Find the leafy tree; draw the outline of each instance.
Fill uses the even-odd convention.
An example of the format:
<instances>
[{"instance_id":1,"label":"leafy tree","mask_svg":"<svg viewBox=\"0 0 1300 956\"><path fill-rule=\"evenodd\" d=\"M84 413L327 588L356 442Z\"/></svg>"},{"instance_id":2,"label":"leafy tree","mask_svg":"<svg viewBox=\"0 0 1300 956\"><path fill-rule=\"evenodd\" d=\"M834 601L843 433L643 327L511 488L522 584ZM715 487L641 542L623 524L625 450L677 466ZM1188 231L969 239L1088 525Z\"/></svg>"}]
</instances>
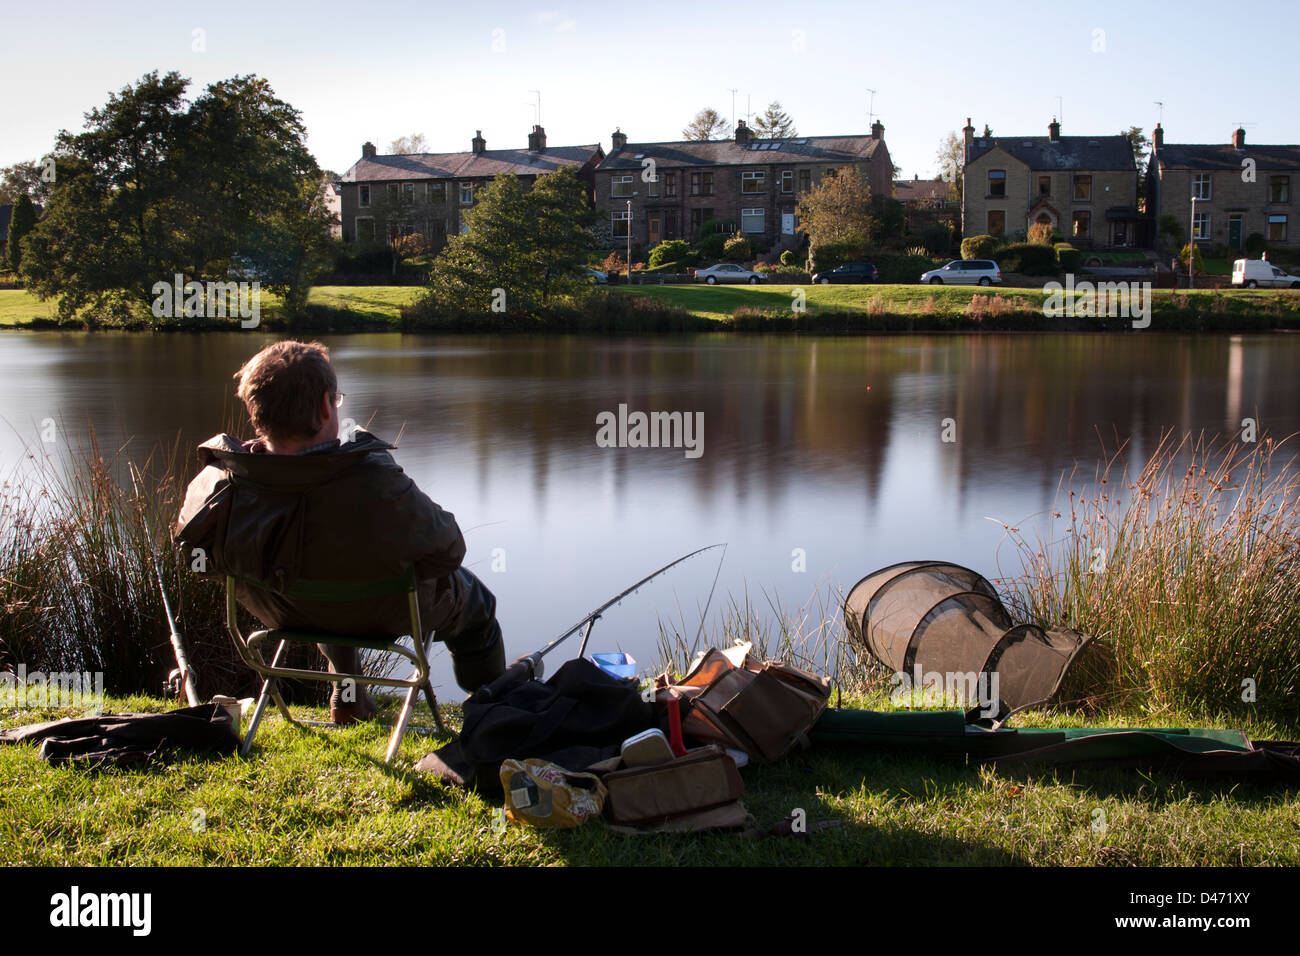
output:
<instances>
[{"instance_id":1,"label":"leafy tree","mask_svg":"<svg viewBox=\"0 0 1300 956\"><path fill-rule=\"evenodd\" d=\"M726 137L728 126L727 120L711 108L706 108L699 111L691 122L682 131L683 139L697 141L705 141L722 139Z\"/></svg>"},{"instance_id":2,"label":"leafy tree","mask_svg":"<svg viewBox=\"0 0 1300 956\"><path fill-rule=\"evenodd\" d=\"M283 295L290 310L304 302L314 265L325 245L329 215L320 199L320 170L304 145L305 131L297 111L276 98L264 79L239 76L212 84L191 104L184 99L188 81L175 72L160 76L155 71L110 97L106 105L87 114L84 133L61 132L58 139L58 181L44 216L23 246L24 268L31 289L42 298L59 296L59 318L68 319L83 307L101 308L123 299L146 307L153 302L152 285L180 273L191 279L224 278L232 265L251 269L269 290Z\"/></svg>"},{"instance_id":3,"label":"leafy tree","mask_svg":"<svg viewBox=\"0 0 1300 956\"><path fill-rule=\"evenodd\" d=\"M790 138L798 136L797 130L791 117L783 110L779 101L773 100L767 107L764 113L757 116L754 120L754 130L760 138L776 139Z\"/></svg>"},{"instance_id":4,"label":"leafy tree","mask_svg":"<svg viewBox=\"0 0 1300 956\"><path fill-rule=\"evenodd\" d=\"M474 206L466 212L467 232L453 237L434 262L430 282L430 297L437 306L473 312L503 311L512 314L535 315L559 298L582 299L590 289L584 273L596 216L587 203L585 188L571 168L541 176L529 190L516 175L503 173L476 194Z\"/></svg>"},{"instance_id":5,"label":"leafy tree","mask_svg":"<svg viewBox=\"0 0 1300 956\"><path fill-rule=\"evenodd\" d=\"M1142 127L1131 126L1125 135L1129 140L1140 175L1144 170L1150 142L1144 134Z\"/></svg>"},{"instance_id":6,"label":"leafy tree","mask_svg":"<svg viewBox=\"0 0 1300 956\"><path fill-rule=\"evenodd\" d=\"M871 195L869 201L870 222L868 235L872 245L881 246L892 240L901 239L906 229L906 217L904 203L891 197L879 195Z\"/></svg>"},{"instance_id":7,"label":"leafy tree","mask_svg":"<svg viewBox=\"0 0 1300 956\"><path fill-rule=\"evenodd\" d=\"M391 142L388 151L392 155L415 154L429 152L423 132L408 136L403 136Z\"/></svg>"},{"instance_id":8,"label":"leafy tree","mask_svg":"<svg viewBox=\"0 0 1300 956\"><path fill-rule=\"evenodd\" d=\"M818 246L849 243L866 246L873 232L878 232L880 226L872 211L870 185L867 179L857 167L851 167L823 177L818 185L804 193L798 201L797 210L801 226L809 240L809 271L817 271L816 259Z\"/></svg>"},{"instance_id":9,"label":"leafy tree","mask_svg":"<svg viewBox=\"0 0 1300 956\"><path fill-rule=\"evenodd\" d=\"M36 215L33 202L26 192L19 194L13 206L8 234L7 257L9 266L15 274L19 272L22 256L22 241L32 230L36 223Z\"/></svg>"},{"instance_id":10,"label":"leafy tree","mask_svg":"<svg viewBox=\"0 0 1300 956\"><path fill-rule=\"evenodd\" d=\"M964 140L960 134L954 131L949 133L941 142L936 156L939 166L940 178L951 184L950 198L957 200L961 197L965 155Z\"/></svg>"},{"instance_id":11,"label":"leafy tree","mask_svg":"<svg viewBox=\"0 0 1300 956\"><path fill-rule=\"evenodd\" d=\"M36 205L43 205L47 202L52 184L43 175L45 167L41 162L33 160L20 162L0 169L0 204L15 204L19 195L26 194Z\"/></svg>"},{"instance_id":12,"label":"leafy tree","mask_svg":"<svg viewBox=\"0 0 1300 956\"><path fill-rule=\"evenodd\" d=\"M989 125L985 123L981 136L984 138L990 138L994 135Z\"/></svg>"}]
</instances>

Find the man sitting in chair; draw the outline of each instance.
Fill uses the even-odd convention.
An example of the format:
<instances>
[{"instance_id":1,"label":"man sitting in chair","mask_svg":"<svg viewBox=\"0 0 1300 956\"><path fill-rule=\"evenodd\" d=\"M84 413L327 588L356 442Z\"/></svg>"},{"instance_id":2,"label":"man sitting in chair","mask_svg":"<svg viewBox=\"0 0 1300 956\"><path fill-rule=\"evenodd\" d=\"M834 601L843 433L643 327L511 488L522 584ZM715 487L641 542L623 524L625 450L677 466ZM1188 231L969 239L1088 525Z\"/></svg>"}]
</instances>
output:
<instances>
[{"instance_id":1,"label":"man sitting in chair","mask_svg":"<svg viewBox=\"0 0 1300 956\"><path fill-rule=\"evenodd\" d=\"M422 628L449 648L457 683L470 693L505 671L504 645L492 594L477 577L460 565L467 549L453 515L430 500L392 459L389 444L360 428L340 441L339 406L343 398L325 346L284 340L259 352L236 373L238 397L243 401L258 437L245 443L223 433L198 446L203 470L189 485L175 535L189 548L202 548L207 572L263 582L269 589L237 585L237 599L267 627L301 629L370 637L405 635L412 629L408 596L396 595L349 603L290 600L281 593L297 580L365 582L393 578L415 566ZM336 682L330 703L331 719L340 724L374 716L376 706L363 688L342 688ZM332 673L360 672L357 648L319 644Z\"/></svg>"}]
</instances>

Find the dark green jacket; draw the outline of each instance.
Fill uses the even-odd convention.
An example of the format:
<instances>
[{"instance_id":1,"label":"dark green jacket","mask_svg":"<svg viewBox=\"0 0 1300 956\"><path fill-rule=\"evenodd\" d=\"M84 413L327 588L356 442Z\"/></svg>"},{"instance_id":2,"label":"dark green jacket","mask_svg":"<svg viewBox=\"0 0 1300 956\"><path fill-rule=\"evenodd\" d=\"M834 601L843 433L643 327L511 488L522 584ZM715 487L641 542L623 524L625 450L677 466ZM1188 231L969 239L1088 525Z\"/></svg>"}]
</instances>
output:
<instances>
[{"instance_id":1,"label":"dark green jacket","mask_svg":"<svg viewBox=\"0 0 1300 956\"><path fill-rule=\"evenodd\" d=\"M199 556L204 573L263 581L274 586L271 591L239 584L238 600L267 626L318 629L357 635L405 635L411 630L408 603L401 595L351 603L289 600L280 593L298 581L369 581L396 577L414 564L419 582L421 625L426 634L445 625L455 609L447 578L460 567L465 554L465 543L454 517L423 494L389 454L393 446L358 428L354 440L327 451L304 455L267 454L257 442L242 442L226 434L217 435L197 448L202 469L189 486L175 532L193 566Z\"/></svg>"}]
</instances>

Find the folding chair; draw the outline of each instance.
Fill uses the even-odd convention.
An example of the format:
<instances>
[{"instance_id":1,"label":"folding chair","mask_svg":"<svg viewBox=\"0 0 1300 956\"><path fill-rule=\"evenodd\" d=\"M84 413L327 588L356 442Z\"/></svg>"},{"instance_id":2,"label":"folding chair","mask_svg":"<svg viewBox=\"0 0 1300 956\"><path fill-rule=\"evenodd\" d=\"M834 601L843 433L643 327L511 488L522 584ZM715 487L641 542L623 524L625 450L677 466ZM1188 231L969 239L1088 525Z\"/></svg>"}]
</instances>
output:
<instances>
[{"instance_id":1,"label":"folding chair","mask_svg":"<svg viewBox=\"0 0 1300 956\"><path fill-rule=\"evenodd\" d=\"M408 596L411 618L412 650L397 643L400 638L384 636L369 637L292 629L264 629L242 636L237 623L236 577L227 575L227 629L240 656L248 666L265 679L240 753L247 755L269 701L273 700L286 720L298 724L281 696L276 681L281 678L331 682L350 679L359 684L407 689L403 706L389 742L384 762L391 763L404 735L419 693L423 691L439 731L445 730L429 677L429 670L421 628L415 571L413 567L397 577L365 582L298 580L284 595L292 599L345 603L404 593ZM413 663L414 671L408 679L345 673L334 673L280 666L286 647L291 643L338 645L397 654ZM240 577L239 582L252 587L273 590L260 582ZM267 665L263 651L265 645L276 645L271 661Z\"/></svg>"}]
</instances>

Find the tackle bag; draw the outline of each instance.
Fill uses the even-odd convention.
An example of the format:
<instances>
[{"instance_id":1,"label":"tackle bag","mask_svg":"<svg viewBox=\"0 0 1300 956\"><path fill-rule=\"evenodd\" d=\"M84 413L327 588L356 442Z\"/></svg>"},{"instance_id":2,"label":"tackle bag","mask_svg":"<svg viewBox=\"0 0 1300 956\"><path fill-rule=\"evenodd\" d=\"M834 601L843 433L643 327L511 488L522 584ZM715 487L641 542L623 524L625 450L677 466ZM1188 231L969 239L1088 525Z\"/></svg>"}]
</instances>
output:
<instances>
[{"instance_id":1,"label":"tackle bag","mask_svg":"<svg viewBox=\"0 0 1300 956\"><path fill-rule=\"evenodd\" d=\"M752 644L746 643L722 651L710 648L682 681L670 682L666 675L659 677L655 703L665 710L670 699L680 700L685 708L681 732L701 742L715 743L747 753L753 759L768 762L779 760L807 738L807 734L825 708L830 694L830 679L780 661L758 661L749 654Z\"/></svg>"},{"instance_id":2,"label":"tackle bag","mask_svg":"<svg viewBox=\"0 0 1300 956\"><path fill-rule=\"evenodd\" d=\"M607 817L614 824L639 827L661 825L709 811L736 804L742 821L745 814L738 802L745 789L734 760L716 743L692 751L685 756L655 765L630 768L607 773L604 778Z\"/></svg>"}]
</instances>

